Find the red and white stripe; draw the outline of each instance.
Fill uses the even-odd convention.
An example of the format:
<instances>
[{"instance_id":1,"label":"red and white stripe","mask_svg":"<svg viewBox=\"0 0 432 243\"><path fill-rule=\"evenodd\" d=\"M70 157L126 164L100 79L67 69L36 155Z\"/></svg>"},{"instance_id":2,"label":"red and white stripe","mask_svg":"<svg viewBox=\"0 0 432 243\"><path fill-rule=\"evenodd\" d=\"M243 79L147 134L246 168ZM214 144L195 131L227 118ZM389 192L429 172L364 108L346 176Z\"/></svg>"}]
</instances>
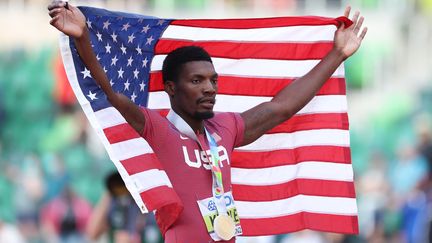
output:
<instances>
[{"instance_id":1,"label":"red and white stripe","mask_svg":"<svg viewBox=\"0 0 432 243\"><path fill-rule=\"evenodd\" d=\"M341 65L313 99L291 119L274 128L253 143L237 149L232 158L232 189L245 235L263 235L284 233L306 229L345 233L358 233L357 212L349 145L349 129L343 64ZM337 21L333 19L314 17L283 18L223 20L175 20L164 32L156 47L156 54L151 63L149 108L161 110L162 115L170 108L169 99L163 90L161 70L163 59L171 50L184 45L196 45L204 47L213 58L215 68L219 75L219 89L215 111L242 112L270 99L281 89L313 68L331 48ZM166 174L147 142L128 126L122 116L112 107L93 113L84 94L77 92L77 96L92 125L96 130L134 198L143 211L157 209L178 199ZM62 52L69 78L73 86L74 71L66 65L74 65L66 49ZM62 49L68 46L67 36L62 38Z\"/></svg>"}]
</instances>

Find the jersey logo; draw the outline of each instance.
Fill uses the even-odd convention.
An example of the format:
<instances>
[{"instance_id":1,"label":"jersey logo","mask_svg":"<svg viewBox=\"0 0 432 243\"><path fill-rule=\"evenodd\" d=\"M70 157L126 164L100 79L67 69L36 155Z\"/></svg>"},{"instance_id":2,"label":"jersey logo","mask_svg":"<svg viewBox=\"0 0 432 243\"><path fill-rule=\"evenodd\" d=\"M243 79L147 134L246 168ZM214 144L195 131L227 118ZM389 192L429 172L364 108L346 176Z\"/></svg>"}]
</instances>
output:
<instances>
[{"instance_id":1,"label":"jersey logo","mask_svg":"<svg viewBox=\"0 0 432 243\"><path fill-rule=\"evenodd\" d=\"M186 136L182 136L182 134L180 134L180 138L183 140L185 140L190 139Z\"/></svg>"},{"instance_id":2,"label":"jersey logo","mask_svg":"<svg viewBox=\"0 0 432 243\"><path fill-rule=\"evenodd\" d=\"M210 150L207 150L206 152L195 149L193 151L194 156L189 156L188 150L186 146L182 146L183 153L185 162L188 166L196 168L200 168L202 165L206 170L211 170L211 163L207 155L211 156ZM230 163L227 151L224 146L220 145L217 147L220 160L220 167L223 168L225 162L228 166Z\"/></svg>"},{"instance_id":3,"label":"jersey logo","mask_svg":"<svg viewBox=\"0 0 432 243\"><path fill-rule=\"evenodd\" d=\"M207 207L209 211L213 211L217 210L217 208L215 202L212 200L210 200Z\"/></svg>"}]
</instances>

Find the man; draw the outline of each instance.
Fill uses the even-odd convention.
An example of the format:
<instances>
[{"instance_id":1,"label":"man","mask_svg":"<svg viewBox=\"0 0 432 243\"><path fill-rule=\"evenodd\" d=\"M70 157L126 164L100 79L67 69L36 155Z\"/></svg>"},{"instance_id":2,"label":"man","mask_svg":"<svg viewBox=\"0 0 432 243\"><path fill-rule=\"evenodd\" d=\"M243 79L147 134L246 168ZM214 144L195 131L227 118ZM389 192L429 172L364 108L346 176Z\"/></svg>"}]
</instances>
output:
<instances>
[{"instance_id":1,"label":"man","mask_svg":"<svg viewBox=\"0 0 432 243\"><path fill-rule=\"evenodd\" d=\"M123 116L126 120L151 146L168 175L184 206L184 210L172 225L164 223L165 214L158 212L157 216L159 224L167 242L212 242L218 240L235 241L234 235L241 233L241 227L230 218L235 218L235 213L226 203L226 199L231 202L229 160L234 147L246 145L254 141L270 129L290 118L313 98L315 94L341 63L358 49L368 29L361 30L363 19L357 11L353 16L353 25L347 28L342 24L336 32L333 49L308 73L280 91L271 101L263 103L240 114L234 113L222 113L214 114L213 109L216 100L218 76L213 66L211 58L206 51L198 47L182 47L171 52L165 59L162 70L165 90L170 98L171 110L166 118L151 110L137 106L125 96L114 92L105 73L98 62L90 44L85 18L77 8L62 2L54 2L48 7L52 25L74 39L79 55L100 87L105 93L109 101ZM216 208L219 214L207 221L202 211L203 206ZM349 17L350 8L346 8L344 16Z\"/></svg>"}]
</instances>

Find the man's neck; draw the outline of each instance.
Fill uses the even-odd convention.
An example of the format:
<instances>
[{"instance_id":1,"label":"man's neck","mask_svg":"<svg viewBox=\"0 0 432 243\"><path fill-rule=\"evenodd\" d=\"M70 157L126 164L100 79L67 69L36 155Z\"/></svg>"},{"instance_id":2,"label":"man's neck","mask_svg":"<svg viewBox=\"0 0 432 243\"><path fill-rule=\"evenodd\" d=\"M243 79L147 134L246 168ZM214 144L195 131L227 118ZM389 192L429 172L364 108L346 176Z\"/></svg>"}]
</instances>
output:
<instances>
[{"instance_id":1,"label":"man's neck","mask_svg":"<svg viewBox=\"0 0 432 243\"><path fill-rule=\"evenodd\" d=\"M173 107L172 109L191 127L195 134L203 134L204 132L204 120L195 118L185 114L179 111Z\"/></svg>"},{"instance_id":2,"label":"man's neck","mask_svg":"<svg viewBox=\"0 0 432 243\"><path fill-rule=\"evenodd\" d=\"M186 118L182 116L182 117L186 122L193 130L196 134L203 134L204 132L204 122L203 120L189 119L189 120Z\"/></svg>"}]
</instances>

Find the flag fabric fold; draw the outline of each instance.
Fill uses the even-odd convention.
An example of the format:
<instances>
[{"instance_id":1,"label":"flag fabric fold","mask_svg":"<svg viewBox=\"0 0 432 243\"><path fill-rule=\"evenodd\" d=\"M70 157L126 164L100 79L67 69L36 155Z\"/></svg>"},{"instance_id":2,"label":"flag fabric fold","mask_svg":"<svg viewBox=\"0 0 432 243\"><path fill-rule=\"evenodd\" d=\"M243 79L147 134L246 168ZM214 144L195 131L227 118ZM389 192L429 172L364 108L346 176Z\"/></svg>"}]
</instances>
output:
<instances>
[{"instance_id":1,"label":"flag fabric fold","mask_svg":"<svg viewBox=\"0 0 432 243\"><path fill-rule=\"evenodd\" d=\"M219 75L219 87L215 111L241 112L270 99L281 89L313 68L332 49L334 32L342 21L347 27L351 23L347 18L301 17L286 17L255 19L212 19L181 20L163 19L141 15L116 12L88 7L79 7L85 16L91 39L92 46L115 91L123 93L138 105L158 110L164 116L170 107L169 100L163 89L161 70L164 58L171 50L186 45L195 45L204 47L212 57L215 68ZM350 153L348 121L344 69L342 64L311 101L291 119L276 127L253 143L236 149L232 157L232 189L243 229L244 235L264 235L285 233L306 229L352 234L358 233L357 210ZM84 111L122 177L129 191L143 212L164 210L169 212L168 225L174 221L182 209L182 205L165 172L149 144L134 131L116 109L112 107L78 56L73 40L63 35L60 41L63 60L70 83Z\"/></svg>"}]
</instances>

